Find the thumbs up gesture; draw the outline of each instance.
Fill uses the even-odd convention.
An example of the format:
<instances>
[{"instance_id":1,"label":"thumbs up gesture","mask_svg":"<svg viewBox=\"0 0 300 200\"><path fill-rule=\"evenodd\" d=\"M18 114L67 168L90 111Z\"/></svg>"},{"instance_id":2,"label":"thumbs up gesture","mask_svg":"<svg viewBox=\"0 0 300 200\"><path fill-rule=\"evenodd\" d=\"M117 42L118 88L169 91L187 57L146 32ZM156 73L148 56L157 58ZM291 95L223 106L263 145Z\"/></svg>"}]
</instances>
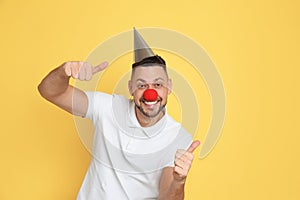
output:
<instances>
[{"instance_id":1,"label":"thumbs up gesture","mask_svg":"<svg viewBox=\"0 0 300 200\"><path fill-rule=\"evenodd\" d=\"M73 62L68 62L64 63L63 67L66 75L75 79L84 80L91 80L92 76L97 73L105 69L108 65L108 63L106 62L104 62L94 67L92 65L87 62L71 61Z\"/></svg>"},{"instance_id":2,"label":"thumbs up gesture","mask_svg":"<svg viewBox=\"0 0 300 200\"><path fill-rule=\"evenodd\" d=\"M174 180L184 183L185 181L190 168L194 157L193 153L196 148L200 145L200 142L197 140L193 142L187 150L180 149L176 151L175 160L174 162L175 166L173 172Z\"/></svg>"}]
</instances>

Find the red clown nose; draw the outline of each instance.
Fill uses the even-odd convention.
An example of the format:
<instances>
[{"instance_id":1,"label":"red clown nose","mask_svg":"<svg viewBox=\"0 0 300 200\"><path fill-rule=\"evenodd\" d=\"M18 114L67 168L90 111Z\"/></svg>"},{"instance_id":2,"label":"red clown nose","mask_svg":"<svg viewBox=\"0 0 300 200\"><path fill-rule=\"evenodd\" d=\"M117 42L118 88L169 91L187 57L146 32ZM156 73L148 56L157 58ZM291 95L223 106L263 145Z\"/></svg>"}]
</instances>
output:
<instances>
[{"instance_id":1,"label":"red clown nose","mask_svg":"<svg viewBox=\"0 0 300 200\"><path fill-rule=\"evenodd\" d=\"M143 98L147 101L155 101L157 99L158 95L157 91L153 89L149 89L145 90L145 91L143 95Z\"/></svg>"}]
</instances>

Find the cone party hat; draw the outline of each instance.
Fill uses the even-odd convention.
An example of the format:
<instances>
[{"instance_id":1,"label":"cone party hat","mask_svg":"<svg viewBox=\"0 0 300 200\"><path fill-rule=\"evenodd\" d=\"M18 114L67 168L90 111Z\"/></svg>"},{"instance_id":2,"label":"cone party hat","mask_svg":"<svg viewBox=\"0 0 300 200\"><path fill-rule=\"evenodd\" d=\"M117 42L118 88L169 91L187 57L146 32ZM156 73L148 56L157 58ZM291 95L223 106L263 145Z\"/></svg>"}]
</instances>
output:
<instances>
[{"instance_id":1,"label":"cone party hat","mask_svg":"<svg viewBox=\"0 0 300 200\"><path fill-rule=\"evenodd\" d=\"M147 57L153 56L155 55L151 49L142 37L134 27L134 58L135 62L138 62L142 60Z\"/></svg>"}]
</instances>

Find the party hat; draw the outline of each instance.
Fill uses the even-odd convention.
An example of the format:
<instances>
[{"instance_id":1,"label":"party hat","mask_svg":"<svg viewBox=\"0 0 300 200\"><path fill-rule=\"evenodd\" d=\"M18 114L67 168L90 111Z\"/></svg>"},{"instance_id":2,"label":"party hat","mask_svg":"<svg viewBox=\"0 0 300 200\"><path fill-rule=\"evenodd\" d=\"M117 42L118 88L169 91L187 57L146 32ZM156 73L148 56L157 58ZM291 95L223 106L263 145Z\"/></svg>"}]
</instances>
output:
<instances>
[{"instance_id":1,"label":"party hat","mask_svg":"<svg viewBox=\"0 0 300 200\"><path fill-rule=\"evenodd\" d=\"M134 54L135 62L138 62L148 57L153 56L155 55L151 49L142 37L134 27Z\"/></svg>"}]
</instances>

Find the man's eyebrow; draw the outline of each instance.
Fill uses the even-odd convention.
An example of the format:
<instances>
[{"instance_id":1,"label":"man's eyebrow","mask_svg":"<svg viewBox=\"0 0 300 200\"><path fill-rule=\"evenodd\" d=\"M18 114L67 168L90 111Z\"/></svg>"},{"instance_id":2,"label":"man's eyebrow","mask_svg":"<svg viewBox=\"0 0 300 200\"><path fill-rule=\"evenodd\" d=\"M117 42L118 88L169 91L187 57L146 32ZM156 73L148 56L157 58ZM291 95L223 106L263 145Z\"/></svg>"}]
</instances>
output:
<instances>
[{"instance_id":1,"label":"man's eyebrow","mask_svg":"<svg viewBox=\"0 0 300 200\"><path fill-rule=\"evenodd\" d=\"M145 83L146 81L142 79L137 79L136 82L140 81Z\"/></svg>"},{"instance_id":2,"label":"man's eyebrow","mask_svg":"<svg viewBox=\"0 0 300 200\"><path fill-rule=\"evenodd\" d=\"M160 80L164 81L166 80L160 77L159 77L155 79L154 78L154 82ZM136 80L136 82L140 81L141 82L146 83L147 81L143 79L140 79L140 78Z\"/></svg>"},{"instance_id":3,"label":"man's eyebrow","mask_svg":"<svg viewBox=\"0 0 300 200\"><path fill-rule=\"evenodd\" d=\"M160 80L164 81L166 80L160 77L158 78L157 78L153 81L157 81Z\"/></svg>"}]
</instances>

